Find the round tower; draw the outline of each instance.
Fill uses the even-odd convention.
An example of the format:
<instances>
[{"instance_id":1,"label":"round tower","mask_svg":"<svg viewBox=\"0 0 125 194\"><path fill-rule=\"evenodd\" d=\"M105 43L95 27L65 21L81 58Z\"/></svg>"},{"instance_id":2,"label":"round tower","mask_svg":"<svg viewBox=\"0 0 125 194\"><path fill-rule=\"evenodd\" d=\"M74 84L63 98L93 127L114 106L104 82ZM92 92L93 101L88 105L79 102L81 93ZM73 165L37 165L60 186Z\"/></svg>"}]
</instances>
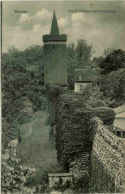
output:
<instances>
[{"instance_id":1,"label":"round tower","mask_svg":"<svg viewBox=\"0 0 125 194\"><path fill-rule=\"evenodd\" d=\"M55 11L54 11L51 28L50 34L44 35L43 34L44 52L45 59L44 74L44 80L45 84L48 83L58 84L64 86L68 85L67 84L67 65L66 48L67 34L62 34L60 35L59 29L56 17Z\"/></svg>"}]
</instances>

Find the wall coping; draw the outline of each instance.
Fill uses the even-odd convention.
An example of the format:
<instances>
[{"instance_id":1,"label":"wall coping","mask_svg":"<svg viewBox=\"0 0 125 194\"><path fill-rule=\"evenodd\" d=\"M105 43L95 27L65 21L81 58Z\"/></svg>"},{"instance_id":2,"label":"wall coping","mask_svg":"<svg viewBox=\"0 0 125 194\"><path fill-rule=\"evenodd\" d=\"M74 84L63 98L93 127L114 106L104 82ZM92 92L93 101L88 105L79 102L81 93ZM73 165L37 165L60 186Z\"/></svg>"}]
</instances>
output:
<instances>
[{"instance_id":1,"label":"wall coping","mask_svg":"<svg viewBox=\"0 0 125 194\"><path fill-rule=\"evenodd\" d=\"M49 177L72 177L73 176L72 173L58 173L54 174L48 174Z\"/></svg>"}]
</instances>

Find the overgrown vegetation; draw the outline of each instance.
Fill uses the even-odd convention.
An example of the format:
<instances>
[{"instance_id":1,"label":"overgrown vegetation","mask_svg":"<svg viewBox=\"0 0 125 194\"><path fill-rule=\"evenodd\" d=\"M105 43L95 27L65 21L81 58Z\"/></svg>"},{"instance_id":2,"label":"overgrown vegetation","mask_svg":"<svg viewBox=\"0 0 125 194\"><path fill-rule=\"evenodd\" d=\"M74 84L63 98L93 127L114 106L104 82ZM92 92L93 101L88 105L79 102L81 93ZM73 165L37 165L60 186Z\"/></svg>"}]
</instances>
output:
<instances>
[{"instance_id":1,"label":"overgrown vegetation","mask_svg":"<svg viewBox=\"0 0 125 194\"><path fill-rule=\"evenodd\" d=\"M76 45L73 43L69 44L67 48L67 57L68 61L67 59L68 65L67 63L68 73L68 79L69 89L74 89L74 84L75 72L75 68L79 69L83 69L84 68L89 67L94 64L92 60L91 59L92 55L94 52L92 46L87 44L86 40L78 40Z\"/></svg>"},{"instance_id":2,"label":"overgrown vegetation","mask_svg":"<svg viewBox=\"0 0 125 194\"><path fill-rule=\"evenodd\" d=\"M112 71L116 71L122 68L125 68L125 51L121 50L123 49L117 49L119 50L114 50L111 52L108 53L110 54L107 54L99 64L99 65L101 69L101 74L104 75L111 73Z\"/></svg>"},{"instance_id":3,"label":"overgrown vegetation","mask_svg":"<svg viewBox=\"0 0 125 194\"><path fill-rule=\"evenodd\" d=\"M45 62L43 54L43 46L32 46L24 51L19 51L13 47L9 49L7 53L3 53L2 58L2 133L3 155L3 172L2 172L4 179L2 183L3 192L19 190L17 189L23 190L25 185L31 187L32 185L37 186L37 192L45 192L48 186L48 180L47 173L52 171L48 168L43 174L37 172L35 176L28 178L28 168L20 168L19 160L16 158L15 149L11 144L12 140L18 139L19 143L21 141L20 126L29 120L29 119L36 111L49 109L48 110L50 114L47 122L51 127L50 135L51 137L54 133L53 129L56 122L56 144L58 160L63 167L60 171L67 172L69 169L69 160L73 160L74 156L82 152L91 150L91 147L94 134L94 123L92 119L94 116L98 116L102 120L104 124L112 124L115 114L111 108L121 105L125 102L125 51L120 49L116 50L106 50L103 56L92 58L93 51L92 46L87 44L86 40L78 40L77 44L69 44L67 48L67 55L68 65L67 63L69 89L73 90L74 88L75 68L85 68L89 66L93 67L93 66L101 68L101 74L99 78L86 87L84 89L82 95L74 94L69 90L63 89L58 85L53 85L49 84L46 86L47 90L45 90L43 73L44 75L44 68ZM26 169L27 169L27 175L28 181L27 184L24 175ZM64 188L57 184L54 189L59 189L59 186L63 190ZM15 173L19 175L15 180ZM80 179L77 184L82 184ZM47 99L49 100L50 104L48 105ZM11 180L7 179L7 175ZM55 166L52 170L56 169ZM46 94L48 95L46 100Z\"/></svg>"},{"instance_id":4,"label":"overgrown vegetation","mask_svg":"<svg viewBox=\"0 0 125 194\"><path fill-rule=\"evenodd\" d=\"M67 179L65 183L63 183L63 179L61 178L60 177L58 182L55 182L55 183L51 190L53 190L63 192L69 189L71 189L71 182L68 180Z\"/></svg>"},{"instance_id":5,"label":"overgrown vegetation","mask_svg":"<svg viewBox=\"0 0 125 194\"><path fill-rule=\"evenodd\" d=\"M20 133L20 125L24 122L30 117L33 112L41 109L45 109L46 107L45 89L43 85L44 84L43 79L43 71L44 63L42 51L42 47L38 46L34 46L29 48L24 51L19 51L15 48L13 47L8 50L8 53L3 53L2 58L2 114L3 118L2 131L3 135L2 136L2 142L4 147L6 147L10 140L16 139L17 137L19 141L21 140Z\"/></svg>"},{"instance_id":6,"label":"overgrown vegetation","mask_svg":"<svg viewBox=\"0 0 125 194\"><path fill-rule=\"evenodd\" d=\"M64 94L59 97L59 101L56 105L56 143L57 155L58 159L62 165L68 169L68 166L65 166L65 164L68 164L68 160L72 158L75 154L80 152L84 150L88 150L91 149L91 145L92 139L91 140L92 134L92 130L90 122L91 118L90 109L85 102L81 95L74 94L70 95ZM86 128L88 129L87 134L86 132Z\"/></svg>"},{"instance_id":7,"label":"overgrown vegetation","mask_svg":"<svg viewBox=\"0 0 125 194\"><path fill-rule=\"evenodd\" d=\"M104 101L105 99L106 105L107 103L109 107L116 107L122 105L125 101L125 69L120 69L116 71L113 71L110 73L109 74L100 76L100 78L98 80L99 87L101 92L102 92L103 96Z\"/></svg>"},{"instance_id":8,"label":"overgrown vegetation","mask_svg":"<svg viewBox=\"0 0 125 194\"><path fill-rule=\"evenodd\" d=\"M99 117L102 121L103 123L107 125L111 125L112 124L115 117L115 115L114 111L110 108L106 106L101 106L100 108L100 102L98 107L97 103L95 108L95 102L97 99L97 95L95 99L93 94L93 104L92 101L92 97L91 95L87 97L86 95L76 94L61 94L56 104L56 116L55 120L56 126L56 143L57 153L58 159L65 168L65 162L67 165L69 158L71 159L74 155L75 154L80 152L84 150L84 151L91 150L91 143L93 139L94 129L93 124L94 126L93 119L95 117ZM105 105L106 104L102 101L101 100L101 104Z\"/></svg>"},{"instance_id":9,"label":"overgrown vegetation","mask_svg":"<svg viewBox=\"0 0 125 194\"><path fill-rule=\"evenodd\" d=\"M2 105L3 127L3 143L4 147L8 145L9 140L15 139L16 136L20 142L21 139L20 134L20 126L33 112L38 110L47 108L47 104L45 96L44 77L43 78L44 71L44 67L45 61L43 53L43 46L32 46L24 51L20 51L13 47L9 48L8 52L2 54ZM67 56L68 80L69 88L72 89L74 88L74 68L85 68L89 66L93 66L100 67L102 74L98 80L93 84L93 88L87 89L93 91L95 95L100 95L100 98L97 100L103 100L110 107L115 107L120 105L125 102L125 72L124 68L125 60L125 53L122 49L114 50L109 50L105 51L104 55L100 57L96 57L92 59L93 51L92 46L87 44L86 40L78 40L77 44L69 44L67 48ZM90 93L90 101L93 99L91 91ZM9 134L8 138L4 138L8 134Z\"/></svg>"},{"instance_id":10,"label":"overgrown vegetation","mask_svg":"<svg viewBox=\"0 0 125 194\"><path fill-rule=\"evenodd\" d=\"M95 133L96 124L94 120L95 117L99 117L105 125L112 125L115 117L115 113L111 108L107 107L103 101L99 101L100 95L95 95L92 91L92 87L91 90L87 90L87 94L84 90L82 95L74 93L70 94L61 94L58 99L55 106L56 110L55 119L56 129L55 133L56 139L57 158L64 171L69 172L69 168L71 163L72 163L82 155L80 154L88 153L89 156L87 162L87 166L83 163L77 164L74 168L78 169L78 175L80 169L77 165L81 165L81 170L83 165L86 169L83 176L75 178L74 186L73 190L78 193L81 193L85 191L89 193L90 185L90 171L89 167L90 159L90 155L92 147L93 140ZM90 94L93 93L93 95ZM82 162L82 157L81 160Z\"/></svg>"},{"instance_id":11,"label":"overgrown vegetation","mask_svg":"<svg viewBox=\"0 0 125 194\"><path fill-rule=\"evenodd\" d=\"M93 117L98 117L102 120L104 124L108 125L112 125L115 117L115 113L114 110L108 107L97 107L92 109L92 113Z\"/></svg>"},{"instance_id":12,"label":"overgrown vegetation","mask_svg":"<svg viewBox=\"0 0 125 194\"><path fill-rule=\"evenodd\" d=\"M17 157L16 152L17 140L12 140L8 145L7 149L3 150L2 159L2 173L1 171L2 177L2 183L1 181L2 187L2 192L9 193L9 192L13 193L21 191L26 192L28 192L35 191L35 187L33 188L32 186L32 189L26 186L27 179L32 176L35 170L36 169L26 167L21 165L20 159Z\"/></svg>"}]
</instances>

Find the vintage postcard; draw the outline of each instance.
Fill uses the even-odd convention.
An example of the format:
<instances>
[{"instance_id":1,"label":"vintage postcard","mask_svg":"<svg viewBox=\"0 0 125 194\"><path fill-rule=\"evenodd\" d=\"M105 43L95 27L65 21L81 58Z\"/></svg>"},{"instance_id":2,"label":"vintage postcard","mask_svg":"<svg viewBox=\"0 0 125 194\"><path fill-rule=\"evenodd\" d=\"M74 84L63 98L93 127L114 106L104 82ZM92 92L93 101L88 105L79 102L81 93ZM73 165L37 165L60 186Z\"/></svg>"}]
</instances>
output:
<instances>
[{"instance_id":1,"label":"vintage postcard","mask_svg":"<svg viewBox=\"0 0 125 194\"><path fill-rule=\"evenodd\" d=\"M97 1L93 0L83 1L64 1L1 1L1 100L2 113L1 120L1 148L1 194L12 193L49 193L53 194L60 193L70 194L85 193L125 193L125 82L125 1Z\"/></svg>"}]
</instances>

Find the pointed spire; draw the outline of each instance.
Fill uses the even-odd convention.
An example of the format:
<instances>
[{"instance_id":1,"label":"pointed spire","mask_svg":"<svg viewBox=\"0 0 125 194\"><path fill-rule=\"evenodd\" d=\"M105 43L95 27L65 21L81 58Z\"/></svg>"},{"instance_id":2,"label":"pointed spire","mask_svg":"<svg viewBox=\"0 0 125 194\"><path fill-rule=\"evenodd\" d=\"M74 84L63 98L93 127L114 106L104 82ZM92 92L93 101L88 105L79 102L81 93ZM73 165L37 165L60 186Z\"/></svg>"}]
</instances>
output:
<instances>
[{"instance_id":1,"label":"pointed spire","mask_svg":"<svg viewBox=\"0 0 125 194\"><path fill-rule=\"evenodd\" d=\"M52 22L50 35L60 35L59 30L59 29L56 16L55 11L56 10L54 10Z\"/></svg>"}]
</instances>

